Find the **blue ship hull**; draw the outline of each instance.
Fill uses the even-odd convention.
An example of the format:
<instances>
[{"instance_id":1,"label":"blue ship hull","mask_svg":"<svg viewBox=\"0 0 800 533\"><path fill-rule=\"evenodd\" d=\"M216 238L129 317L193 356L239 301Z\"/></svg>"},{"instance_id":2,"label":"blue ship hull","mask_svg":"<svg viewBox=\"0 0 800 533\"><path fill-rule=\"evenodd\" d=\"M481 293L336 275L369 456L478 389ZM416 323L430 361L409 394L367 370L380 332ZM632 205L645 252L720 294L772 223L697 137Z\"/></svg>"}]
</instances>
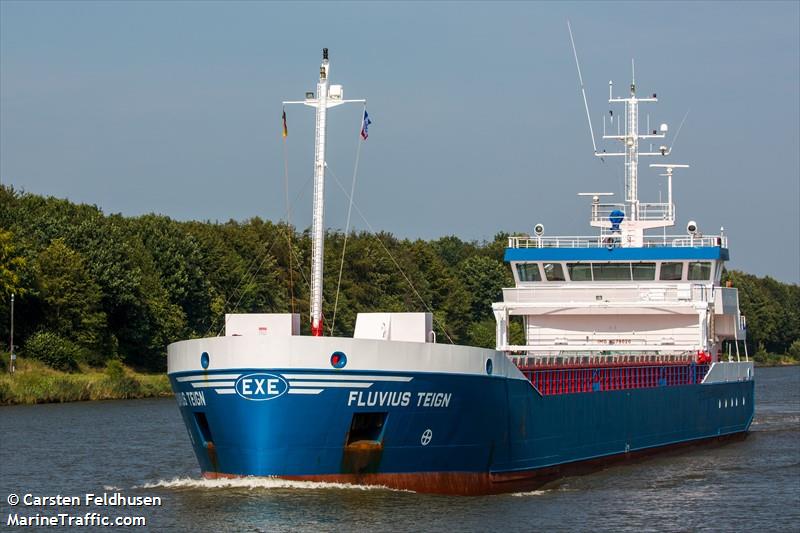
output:
<instances>
[{"instance_id":1,"label":"blue ship hull","mask_svg":"<svg viewBox=\"0 0 800 533\"><path fill-rule=\"evenodd\" d=\"M246 368L235 370L236 383L223 394L213 385L233 371L173 373L169 375L201 469L206 476L276 476L288 478L379 484L397 488L431 492L475 494L521 490L540 485L544 475L567 465L657 450L664 447L747 432L754 414L754 380L542 395L529 381L498 376L437 373L403 373L406 381L376 381L369 389L332 385L315 394L286 394L288 379L320 379L320 371ZM270 401L245 401L241 392L260 392L258 384L241 382L248 376L273 376ZM355 381L383 376L391 380L392 374L332 371L322 374Z\"/></svg>"}]
</instances>

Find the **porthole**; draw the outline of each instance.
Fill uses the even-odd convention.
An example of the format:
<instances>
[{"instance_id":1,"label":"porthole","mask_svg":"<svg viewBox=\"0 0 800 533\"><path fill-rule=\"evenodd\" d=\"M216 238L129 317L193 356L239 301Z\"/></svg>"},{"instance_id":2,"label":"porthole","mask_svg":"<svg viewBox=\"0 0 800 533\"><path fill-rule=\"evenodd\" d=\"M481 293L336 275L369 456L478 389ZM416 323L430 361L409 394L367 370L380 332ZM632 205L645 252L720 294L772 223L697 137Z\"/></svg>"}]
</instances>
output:
<instances>
[{"instance_id":1,"label":"porthole","mask_svg":"<svg viewBox=\"0 0 800 533\"><path fill-rule=\"evenodd\" d=\"M330 364L335 368L340 369L344 367L347 362L347 358L345 354L340 351L336 351L331 355L330 360Z\"/></svg>"},{"instance_id":2,"label":"porthole","mask_svg":"<svg viewBox=\"0 0 800 533\"><path fill-rule=\"evenodd\" d=\"M738 407L738 396L735 400L735 406Z\"/></svg>"},{"instance_id":3,"label":"porthole","mask_svg":"<svg viewBox=\"0 0 800 533\"><path fill-rule=\"evenodd\" d=\"M721 410L722 406L722 400L720 400L722 399L718 400L718 408L720 408Z\"/></svg>"},{"instance_id":4,"label":"porthole","mask_svg":"<svg viewBox=\"0 0 800 533\"><path fill-rule=\"evenodd\" d=\"M728 403L727 398L724 403L724 407L726 408L728 407Z\"/></svg>"},{"instance_id":5,"label":"porthole","mask_svg":"<svg viewBox=\"0 0 800 533\"><path fill-rule=\"evenodd\" d=\"M746 403L746 399L744 396L742 399L742 405L744 406Z\"/></svg>"},{"instance_id":6,"label":"porthole","mask_svg":"<svg viewBox=\"0 0 800 533\"><path fill-rule=\"evenodd\" d=\"M200 363L203 369L208 369L210 362L210 358L208 353L206 352L202 352L200 359Z\"/></svg>"},{"instance_id":7,"label":"porthole","mask_svg":"<svg viewBox=\"0 0 800 533\"><path fill-rule=\"evenodd\" d=\"M487 375L491 375L493 371L493 362L491 359L487 359L485 364L486 370Z\"/></svg>"}]
</instances>

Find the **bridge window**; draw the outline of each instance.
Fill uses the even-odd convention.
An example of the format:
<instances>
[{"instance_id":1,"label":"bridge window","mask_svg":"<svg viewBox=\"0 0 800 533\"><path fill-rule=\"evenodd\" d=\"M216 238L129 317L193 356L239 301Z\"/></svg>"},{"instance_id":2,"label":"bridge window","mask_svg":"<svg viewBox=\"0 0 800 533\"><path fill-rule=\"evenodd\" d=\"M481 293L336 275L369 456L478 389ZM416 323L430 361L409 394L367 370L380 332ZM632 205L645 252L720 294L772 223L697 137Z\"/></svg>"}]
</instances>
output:
<instances>
[{"instance_id":1,"label":"bridge window","mask_svg":"<svg viewBox=\"0 0 800 533\"><path fill-rule=\"evenodd\" d=\"M631 280L631 263L615 263L599 264L595 263L592 268L595 281L608 281Z\"/></svg>"},{"instance_id":2,"label":"bridge window","mask_svg":"<svg viewBox=\"0 0 800 533\"><path fill-rule=\"evenodd\" d=\"M520 282L535 282L542 281L540 273L538 263L521 263L517 265L517 270Z\"/></svg>"},{"instance_id":3,"label":"bridge window","mask_svg":"<svg viewBox=\"0 0 800 533\"><path fill-rule=\"evenodd\" d=\"M544 270L547 281L565 281L563 269L561 263L544 263Z\"/></svg>"},{"instance_id":4,"label":"bridge window","mask_svg":"<svg viewBox=\"0 0 800 533\"><path fill-rule=\"evenodd\" d=\"M661 267L659 279L668 281L681 280L682 278L683 262L661 262Z\"/></svg>"},{"instance_id":5,"label":"bridge window","mask_svg":"<svg viewBox=\"0 0 800 533\"><path fill-rule=\"evenodd\" d=\"M711 262L689 262L688 279L691 280L709 280L711 272Z\"/></svg>"},{"instance_id":6,"label":"bridge window","mask_svg":"<svg viewBox=\"0 0 800 533\"><path fill-rule=\"evenodd\" d=\"M571 281L592 281L592 272L590 264L572 263L568 263L567 267Z\"/></svg>"},{"instance_id":7,"label":"bridge window","mask_svg":"<svg viewBox=\"0 0 800 533\"><path fill-rule=\"evenodd\" d=\"M654 262L652 263L633 263L632 266L633 280L641 280L650 281L655 280L655 274L656 266Z\"/></svg>"}]
</instances>

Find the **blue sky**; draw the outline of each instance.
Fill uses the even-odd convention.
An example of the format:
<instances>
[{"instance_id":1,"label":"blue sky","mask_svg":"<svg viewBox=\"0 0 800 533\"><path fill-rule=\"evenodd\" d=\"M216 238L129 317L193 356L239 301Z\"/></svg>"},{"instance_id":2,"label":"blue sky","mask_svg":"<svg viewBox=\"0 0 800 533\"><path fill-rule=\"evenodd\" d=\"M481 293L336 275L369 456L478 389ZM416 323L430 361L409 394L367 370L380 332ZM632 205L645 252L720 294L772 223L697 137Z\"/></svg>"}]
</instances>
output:
<instances>
[{"instance_id":1,"label":"blue sky","mask_svg":"<svg viewBox=\"0 0 800 533\"><path fill-rule=\"evenodd\" d=\"M577 191L622 191L622 167L618 159L601 164L593 155L565 22L571 19L596 131L607 108L608 80L613 79L621 94L630 77L630 58L635 58L639 93L658 92L660 103L648 108L653 124L668 122L673 133L688 109L689 113L670 161L693 165L674 179L678 222L672 233L681 233L692 218L709 234L724 226L731 246L731 267L796 283L800 280L800 2L446 3L16 2L0 1L0 180L19 189L94 204L106 211L133 215L154 212L180 219L221 220L259 217L275 220L285 217L283 144L280 135L281 100L299 98L315 85L322 46L330 48L332 81L344 85L346 98L366 97L373 124L361 154L355 201L373 228L403 237L428 239L453 234L465 239L490 239L498 231L529 231L540 221L551 235L591 235L588 207ZM361 109L353 106L330 111L329 149L326 226L344 228L348 204L335 179L350 189ZM313 110L290 106L287 151L293 224L310 226ZM643 163L640 168L640 200L656 201L663 181ZM356 215L355 228L367 228Z\"/></svg>"}]
</instances>

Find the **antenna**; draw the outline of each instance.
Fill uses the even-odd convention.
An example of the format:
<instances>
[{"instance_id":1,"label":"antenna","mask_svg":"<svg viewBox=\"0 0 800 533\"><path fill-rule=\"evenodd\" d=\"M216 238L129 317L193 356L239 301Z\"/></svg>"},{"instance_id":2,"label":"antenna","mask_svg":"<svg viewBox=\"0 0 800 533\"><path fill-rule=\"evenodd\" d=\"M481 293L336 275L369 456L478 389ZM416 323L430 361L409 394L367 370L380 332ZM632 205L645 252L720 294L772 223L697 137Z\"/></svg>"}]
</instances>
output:
<instances>
[{"instance_id":1,"label":"antenna","mask_svg":"<svg viewBox=\"0 0 800 533\"><path fill-rule=\"evenodd\" d=\"M672 185L673 169L678 168L689 168L689 165L685 164L680 164L669 163L665 164L650 164L649 166L652 168L662 168L666 170L661 176L667 177L668 181L668 197L667 202L669 206L670 214L674 209L672 199ZM674 212L673 215L674 218Z\"/></svg>"},{"instance_id":2,"label":"antenna","mask_svg":"<svg viewBox=\"0 0 800 533\"><path fill-rule=\"evenodd\" d=\"M642 157L663 157L670 154L671 148L664 144L654 147L652 141L665 139L669 130L668 123L651 123L649 112L643 118L640 113L640 104L659 102L657 94L637 95L635 59L631 57L629 94L615 96L613 80L608 83L608 104L621 104L622 108L617 114L612 108L607 114L611 124L606 126L606 116L603 114L602 141L615 141L621 144L621 149L595 150L594 155L603 161L605 157L624 157L624 170L623 183L624 197L621 203L600 203L605 194L597 193L585 193L580 196L592 196L592 210L590 224L601 229L601 236L620 232L624 247L644 247L644 234L646 230L674 225L675 209L672 200L672 177L674 169L686 167L676 164L651 165L665 170L668 189L668 199L666 204L659 199L658 203L641 203L639 199L639 163ZM583 84L571 26L568 20L568 26L582 90ZM650 143L649 151L639 149ZM640 132L640 125L646 126L646 131ZM609 210L615 218L606 218ZM617 127L614 134L614 121Z\"/></svg>"},{"instance_id":3,"label":"antenna","mask_svg":"<svg viewBox=\"0 0 800 533\"><path fill-rule=\"evenodd\" d=\"M593 129L589 111L588 102L583 82L576 49L570 23L567 19L568 30L576 64L579 80L581 90L588 122L591 136L594 153L597 154L597 148L593 131Z\"/></svg>"},{"instance_id":4,"label":"antenna","mask_svg":"<svg viewBox=\"0 0 800 533\"><path fill-rule=\"evenodd\" d=\"M616 152L603 152L602 156L620 156L625 158L625 180L624 184L625 200L630 205L629 222L636 222L639 218L638 179L638 165L640 156L667 155L667 146L661 146L658 153L648 152L639 152L639 141L644 140L664 138L668 128L666 124L662 124L660 133L654 130L649 130L650 126L649 114L646 120L648 130L643 134L639 132L639 103L658 102L656 94L644 98L636 96L635 73L635 61L631 59L631 75L630 94L627 98L613 97L613 84L609 81L609 104L624 104L624 114L617 122L617 135L609 135L604 132L603 139L620 141L623 145L623 150ZM622 125L623 119L625 128L623 134ZM609 112L613 118L613 109ZM596 157L601 155L595 152Z\"/></svg>"},{"instance_id":5,"label":"antenna","mask_svg":"<svg viewBox=\"0 0 800 533\"><path fill-rule=\"evenodd\" d=\"M671 153L673 147L677 139L683 125L689 113L689 112L688 108L687 111L684 116L677 130L674 138L673 138L668 151L667 153Z\"/></svg>"}]
</instances>

